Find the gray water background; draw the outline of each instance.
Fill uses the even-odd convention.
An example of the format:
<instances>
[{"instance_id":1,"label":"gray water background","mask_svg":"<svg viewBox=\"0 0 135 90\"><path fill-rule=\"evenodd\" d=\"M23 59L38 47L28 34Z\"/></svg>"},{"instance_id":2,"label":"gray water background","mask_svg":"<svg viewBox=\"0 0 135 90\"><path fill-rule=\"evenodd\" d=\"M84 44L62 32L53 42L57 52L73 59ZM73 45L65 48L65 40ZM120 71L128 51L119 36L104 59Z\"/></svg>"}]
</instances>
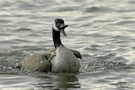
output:
<instances>
[{"instance_id":1,"label":"gray water background","mask_svg":"<svg viewBox=\"0 0 135 90\"><path fill-rule=\"evenodd\" d=\"M135 0L66 0L16 0L0 0L0 90L16 90L48 90L52 89L69 90L123 90L135 90L135 27ZM52 36L51 31L52 24L55 18L63 18L69 26L66 30L68 37L61 37L64 45L69 48L77 50L81 52L83 58L81 62L81 66L80 73L76 74L63 74L45 73L32 71L28 71L16 69L11 68L18 62L35 53L43 53L52 48L53 48Z\"/></svg>"}]
</instances>

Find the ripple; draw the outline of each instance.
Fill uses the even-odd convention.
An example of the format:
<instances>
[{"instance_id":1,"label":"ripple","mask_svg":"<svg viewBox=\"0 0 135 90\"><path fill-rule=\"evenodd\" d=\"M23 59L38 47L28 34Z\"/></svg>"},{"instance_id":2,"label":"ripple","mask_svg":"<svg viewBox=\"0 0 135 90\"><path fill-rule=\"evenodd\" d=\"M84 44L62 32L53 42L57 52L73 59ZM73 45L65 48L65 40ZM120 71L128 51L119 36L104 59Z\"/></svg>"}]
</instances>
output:
<instances>
[{"instance_id":1,"label":"ripple","mask_svg":"<svg viewBox=\"0 0 135 90\"><path fill-rule=\"evenodd\" d=\"M85 8L85 12L101 12L99 13L103 12L101 13L108 12L109 12L113 10L112 8L101 7L93 6L94 7L89 7Z\"/></svg>"},{"instance_id":2,"label":"ripple","mask_svg":"<svg viewBox=\"0 0 135 90\"><path fill-rule=\"evenodd\" d=\"M16 31L34 31L32 29L28 28L18 28L20 29L16 29Z\"/></svg>"},{"instance_id":3,"label":"ripple","mask_svg":"<svg viewBox=\"0 0 135 90\"><path fill-rule=\"evenodd\" d=\"M118 82L111 85L114 85L118 88L122 89L126 89L129 88L130 84L127 82Z\"/></svg>"},{"instance_id":4,"label":"ripple","mask_svg":"<svg viewBox=\"0 0 135 90\"><path fill-rule=\"evenodd\" d=\"M11 75L4 75L4 74L0 76L1 78L0 77L1 83L0 89L1 88L3 90L11 89L15 89L20 90L20 88L23 89L21 88L25 89L29 89L36 88L31 84L34 83L32 84L37 83L38 80L35 78L27 76L23 76Z\"/></svg>"},{"instance_id":5,"label":"ripple","mask_svg":"<svg viewBox=\"0 0 135 90\"><path fill-rule=\"evenodd\" d=\"M130 24L134 25L135 23L135 21L131 20L128 20L124 21L120 21L114 24L115 25L132 25Z\"/></svg>"},{"instance_id":6,"label":"ripple","mask_svg":"<svg viewBox=\"0 0 135 90\"><path fill-rule=\"evenodd\" d=\"M82 56L85 56L85 61L84 59L82 63L81 61L82 65L81 70L83 72L91 72L95 71L93 72L97 71L108 70L115 70L113 71L117 70L130 69L131 69L135 66L131 64L126 64L126 63L128 60L121 56L116 56L115 54L110 53L106 54L101 56L102 55L98 56L100 55L91 56L87 55L86 56L84 55Z\"/></svg>"},{"instance_id":7,"label":"ripple","mask_svg":"<svg viewBox=\"0 0 135 90\"><path fill-rule=\"evenodd\" d=\"M1 20L0 19L0 23L10 23L10 21L8 20L3 20L5 19Z\"/></svg>"}]
</instances>

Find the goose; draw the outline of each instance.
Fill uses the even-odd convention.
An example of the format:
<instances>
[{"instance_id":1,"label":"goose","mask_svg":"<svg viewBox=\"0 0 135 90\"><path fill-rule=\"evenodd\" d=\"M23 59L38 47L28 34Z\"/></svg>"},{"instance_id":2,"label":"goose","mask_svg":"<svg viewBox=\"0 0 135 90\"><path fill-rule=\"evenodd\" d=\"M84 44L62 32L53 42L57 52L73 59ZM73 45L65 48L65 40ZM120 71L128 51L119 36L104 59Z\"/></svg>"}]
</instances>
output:
<instances>
[{"instance_id":1,"label":"goose","mask_svg":"<svg viewBox=\"0 0 135 90\"><path fill-rule=\"evenodd\" d=\"M59 18L57 19L55 19L54 22L52 29L52 35L54 46L56 50L56 57L54 57L51 61L51 66L52 66L51 68L52 72L68 72L75 73L79 72L80 64L79 60L78 60L71 50L64 46L61 41L60 37L60 33L61 33L65 36L68 34L66 34L64 29L69 26L64 24L64 20Z\"/></svg>"},{"instance_id":2,"label":"goose","mask_svg":"<svg viewBox=\"0 0 135 90\"><path fill-rule=\"evenodd\" d=\"M76 50L70 49L69 49L62 44L60 37L60 33L63 33L64 36L66 36L65 30L64 29L69 26L64 24L64 20L62 19L56 19L55 18L54 23L52 26L52 35L54 46L54 47L55 48L51 49L45 53L41 54L40 53L36 53L19 62L14 68L18 68L21 69L21 68L33 70L45 72L69 72L74 73L79 72L80 64L79 59L82 59L80 52Z\"/></svg>"}]
</instances>

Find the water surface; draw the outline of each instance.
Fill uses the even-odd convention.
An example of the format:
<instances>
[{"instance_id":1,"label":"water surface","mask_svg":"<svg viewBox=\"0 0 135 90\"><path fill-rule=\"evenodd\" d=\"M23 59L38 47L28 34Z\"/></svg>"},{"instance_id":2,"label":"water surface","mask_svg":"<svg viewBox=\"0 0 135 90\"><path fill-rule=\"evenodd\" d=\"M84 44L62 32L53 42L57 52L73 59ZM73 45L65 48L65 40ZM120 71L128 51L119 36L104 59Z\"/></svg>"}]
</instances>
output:
<instances>
[{"instance_id":1,"label":"water surface","mask_svg":"<svg viewBox=\"0 0 135 90\"><path fill-rule=\"evenodd\" d=\"M49 0L31 0L27 1L23 0L1 0L0 3L0 66L0 89L4 90L9 89L43 90L57 89L64 90L68 89L71 90L122 90L122 89L133 90L135 89L135 60L135 29L134 31L135 25L135 0L125 0L121 1L115 0L76 0L67 0L69 1L59 0L55 1ZM80 51L82 55L82 57L80 73L76 74L63 74L45 73L32 71L13 69L12 67L17 63L27 57L35 53L43 53L52 48L53 48L52 36L51 31L52 24L55 18L63 18L69 26L66 30L68 37L62 37L62 42L66 47Z\"/></svg>"}]
</instances>

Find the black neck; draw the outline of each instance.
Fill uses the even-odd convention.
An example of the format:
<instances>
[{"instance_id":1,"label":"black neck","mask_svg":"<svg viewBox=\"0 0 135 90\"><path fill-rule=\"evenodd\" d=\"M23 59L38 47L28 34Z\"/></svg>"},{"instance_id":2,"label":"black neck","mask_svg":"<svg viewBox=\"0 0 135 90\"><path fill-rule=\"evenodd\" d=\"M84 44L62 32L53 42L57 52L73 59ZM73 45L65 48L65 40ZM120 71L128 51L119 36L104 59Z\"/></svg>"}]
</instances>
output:
<instances>
[{"instance_id":1,"label":"black neck","mask_svg":"<svg viewBox=\"0 0 135 90\"><path fill-rule=\"evenodd\" d=\"M60 32L58 31L54 31L56 30L52 29L53 36L52 34L53 38L53 40L55 48L55 49L61 45L63 45L61 42L60 36Z\"/></svg>"}]
</instances>

